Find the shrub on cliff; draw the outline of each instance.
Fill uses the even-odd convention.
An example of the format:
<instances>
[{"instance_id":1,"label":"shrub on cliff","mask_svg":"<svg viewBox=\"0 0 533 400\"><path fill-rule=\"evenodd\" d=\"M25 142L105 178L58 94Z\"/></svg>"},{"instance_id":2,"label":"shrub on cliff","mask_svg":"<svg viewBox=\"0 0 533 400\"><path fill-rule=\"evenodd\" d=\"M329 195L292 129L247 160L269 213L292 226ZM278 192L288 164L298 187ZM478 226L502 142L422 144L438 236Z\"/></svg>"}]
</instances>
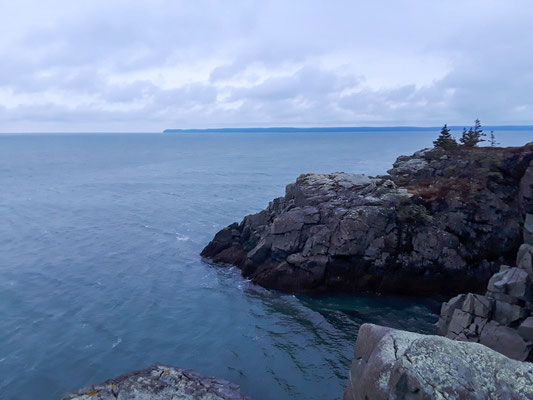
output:
<instances>
[{"instance_id":1,"label":"shrub on cliff","mask_svg":"<svg viewBox=\"0 0 533 400\"><path fill-rule=\"evenodd\" d=\"M481 128L480 120L476 118L474 128L471 127L467 132L466 127L463 131L460 141L464 146L468 147L472 147L477 146L478 143L485 141L483 138L485 134Z\"/></svg>"},{"instance_id":2,"label":"shrub on cliff","mask_svg":"<svg viewBox=\"0 0 533 400\"><path fill-rule=\"evenodd\" d=\"M443 127L439 136L433 143L435 147L438 147L446 150L450 150L456 148L458 145L456 141L452 136L449 129L448 128L446 123Z\"/></svg>"}]
</instances>

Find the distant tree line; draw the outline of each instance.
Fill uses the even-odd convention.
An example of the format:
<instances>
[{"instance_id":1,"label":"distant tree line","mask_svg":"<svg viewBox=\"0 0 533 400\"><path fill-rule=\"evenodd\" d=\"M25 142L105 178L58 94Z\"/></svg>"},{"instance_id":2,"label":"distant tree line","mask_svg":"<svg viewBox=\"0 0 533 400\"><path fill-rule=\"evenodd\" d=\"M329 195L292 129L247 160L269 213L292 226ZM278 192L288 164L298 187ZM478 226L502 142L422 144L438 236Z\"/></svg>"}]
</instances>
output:
<instances>
[{"instance_id":1,"label":"distant tree line","mask_svg":"<svg viewBox=\"0 0 533 400\"><path fill-rule=\"evenodd\" d=\"M435 147L444 148L442 149L449 150L454 149L460 146L469 147L475 147L480 143L486 141L486 134L484 133L479 119L476 119L473 127L468 128L468 131L465 127L459 140L459 144L451 134L450 130L447 126L447 124L444 125L437 139L433 142ZM492 148L498 144L492 130L488 141Z\"/></svg>"}]
</instances>

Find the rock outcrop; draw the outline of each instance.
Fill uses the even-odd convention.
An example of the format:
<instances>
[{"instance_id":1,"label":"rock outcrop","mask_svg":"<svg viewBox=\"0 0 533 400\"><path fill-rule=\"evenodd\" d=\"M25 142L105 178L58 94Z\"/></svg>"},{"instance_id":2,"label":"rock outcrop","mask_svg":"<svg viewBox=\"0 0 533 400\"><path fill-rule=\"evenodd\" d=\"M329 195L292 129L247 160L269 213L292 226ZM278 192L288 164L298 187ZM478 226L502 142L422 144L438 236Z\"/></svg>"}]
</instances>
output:
<instances>
[{"instance_id":1,"label":"rock outcrop","mask_svg":"<svg viewBox=\"0 0 533 400\"><path fill-rule=\"evenodd\" d=\"M92 399L105 400L174 400L178 399L203 400L246 400L240 393L239 387L224 380L201 376L191 371L161 364L156 364L146 369L133 372L80 390L63 396L61 400L88 400Z\"/></svg>"},{"instance_id":2,"label":"rock outcrop","mask_svg":"<svg viewBox=\"0 0 533 400\"><path fill-rule=\"evenodd\" d=\"M533 361L533 235L533 214L527 214L524 226L524 242L518 252L515 268L502 265L499 272L492 276L488 284L485 296L470 293L458 295L442 305L441 314L437 325L440 334L453 339L481 343L511 358L523 361Z\"/></svg>"},{"instance_id":3,"label":"rock outcrop","mask_svg":"<svg viewBox=\"0 0 533 400\"><path fill-rule=\"evenodd\" d=\"M533 364L512 360L486 347L476 343L454 341L443 337L417 334L364 323L360 328L355 347L355 356L350 372L349 385L344 394L344 400L367 400L434 399L465 400L497 399L520 400L533 398Z\"/></svg>"},{"instance_id":4,"label":"rock outcrop","mask_svg":"<svg viewBox=\"0 0 533 400\"><path fill-rule=\"evenodd\" d=\"M220 231L202 252L202 256L215 262L235 265L241 269L244 276L265 287L294 292L360 292L365 291L406 294L455 294L468 291L480 293L501 264L510 263L520 245L524 210L533 207L533 169L528 167L533 158L533 143L520 148L462 148L447 152L437 149L419 151L412 156L399 157L387 176L372 177L342 173L301 175L294 183L287 186L285 196L273 200L266 209Z\"/></svg>"}]
</instances>

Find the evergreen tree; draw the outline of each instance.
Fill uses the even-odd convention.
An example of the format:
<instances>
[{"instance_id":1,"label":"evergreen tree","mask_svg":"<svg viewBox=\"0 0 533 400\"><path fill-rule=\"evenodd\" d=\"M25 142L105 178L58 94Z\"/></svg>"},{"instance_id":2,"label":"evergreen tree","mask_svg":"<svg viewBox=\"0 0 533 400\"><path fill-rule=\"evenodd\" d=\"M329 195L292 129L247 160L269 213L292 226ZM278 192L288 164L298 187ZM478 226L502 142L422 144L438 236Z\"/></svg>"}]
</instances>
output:
<instances>
[{"instance_id":1,"label":"evergreen tree","mask_svg":"<svg viewBox=\"0 0 533 400\"><path fill-rule=\"evenodd\" d=\"M492 147L496 147L494 146L501 144L497 142L494 134L492 130L491 132L489 141L490 143L491 148Z\"/></svg>"},{"instance_id":2,"label":"evergreen tree","mask_svg":"<svg viewBox=\"0 0 533 400\"><path fill-rule=\"evenodd\" d=\"M446 124L445 124L442 129L439 136L433 143L435 147L439 147L446 150L449 150L457 147L457 145L458 145L456 141L452 136L449 129Z\"/></svg>"},{"instance_id":3,"label":"evergreen tree","mask_svg":"<svg viewBox=\"0 0 533 400\"><path fill-rule=\"evenodd\" d=\"M476 118L474 128L471 127L468 131L464 128L462 136L459 141L466 147L472 147L477 146L478 143L485 141L484 136L487 136L483 132L479 119Z\"/></svg>"}]
</instances>

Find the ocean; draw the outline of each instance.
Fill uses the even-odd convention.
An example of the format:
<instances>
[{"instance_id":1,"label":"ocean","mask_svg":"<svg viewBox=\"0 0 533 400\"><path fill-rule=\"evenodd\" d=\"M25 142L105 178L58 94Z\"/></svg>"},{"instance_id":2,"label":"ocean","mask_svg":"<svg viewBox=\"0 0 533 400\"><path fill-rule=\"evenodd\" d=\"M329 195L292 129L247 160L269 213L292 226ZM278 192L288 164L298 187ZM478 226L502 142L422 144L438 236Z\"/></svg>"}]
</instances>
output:
<instances>
[{"instance_id":1,"label":"ocean","mask_svg":"<svg viewBox=\"0 0 533 400\"><path fill-rule=\"evenodd\" d=\"M421 332L432 333L442 299L396 297L375 295L304 297L263 289L242 278L236 268L205 264L198 254L219 229L265 207L271 199L284 195L284 187L302 173L344 171L371 175L384 174L396 157L429 146L439 132L255 132L139 134L56 134L0 135L0 399L57 399L66 392L159 362L196 370L200 374L221 377L240 385L243 393L257 400L278 399L340 399L345 387L358 328L365 321ZM533 140L533 131L495 131L501 145L521 145Z\"/></svg>"}]
</instances>

